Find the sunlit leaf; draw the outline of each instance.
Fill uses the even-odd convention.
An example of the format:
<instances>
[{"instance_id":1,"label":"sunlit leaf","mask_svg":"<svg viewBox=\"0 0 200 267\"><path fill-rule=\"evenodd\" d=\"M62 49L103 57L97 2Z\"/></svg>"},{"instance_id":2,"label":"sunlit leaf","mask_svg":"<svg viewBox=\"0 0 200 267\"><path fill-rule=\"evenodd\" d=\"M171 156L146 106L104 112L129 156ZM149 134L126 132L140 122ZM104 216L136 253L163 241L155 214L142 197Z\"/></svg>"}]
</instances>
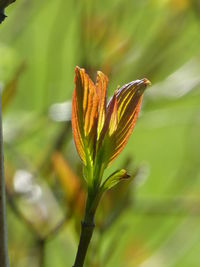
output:
<instances>
[{"instance_id":1,"label":"sunlit leaf","mask_svg":"<svg viewBox=\"0 0 200 267\"><path fill-rule=\"evenodd\" d=\"M133 81L117 89L107 105L106 98L106 94L108 79L102 72L98 72L95 85L83 69L76 67L75 70L75 88L73 93L72 108L72 125L75 144L79 155L86 167L84 167L84 175L86 179L91 181L92 179L101 180L102 175L104 170L111 161L113 161L125 146L136 122L140 108L143 94L145 89L150 83L147 79Z\"/></svg>"},{"instance_id":2,"label":"sunlit leaf","mask_svg":"<svg viewBox=\"0 0 200 267\"><path fill-rule=\"evenodd\" d=\"M94 156L94 152L96 144L95 138L97 133L97 125L98 103L98 97L95 85L89 77L85 72L85 70L78 67L76 67L75 72L75 88L73 94L72 117L72 125L74 138L77 150L82 160L85 164L92 161Z\"/></svg>"},{"instance_id":3,"label":"sunlit leaf","mask_svg":"<svg viewBox=\"0 0 200 267\"><path fill-rule=\"evenodd\" d=\"M125 146L136 123L141 106L143 94L146 87L150 82L146 79L141 80L137 80L127 84L122 87L116 91L117 105L118 120L118 124L115 131L114 131L108 136L113 140L114 144L109 160L109 163L113 161L122 150ZM111 99L110 103L113 101Z\"/></svg>"}]
</instances>

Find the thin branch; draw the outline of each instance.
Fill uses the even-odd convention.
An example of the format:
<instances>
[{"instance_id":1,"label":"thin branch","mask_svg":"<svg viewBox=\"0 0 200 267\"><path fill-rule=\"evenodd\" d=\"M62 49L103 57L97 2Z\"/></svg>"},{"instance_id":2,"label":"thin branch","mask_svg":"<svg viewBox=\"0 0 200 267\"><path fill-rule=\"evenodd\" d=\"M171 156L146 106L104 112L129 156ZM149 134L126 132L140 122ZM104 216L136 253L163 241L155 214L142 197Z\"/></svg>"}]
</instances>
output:
<instances>
[{"instance_id":1,"label":"thin branch","mask_svg":"<svg viewBox=\"0 0 200 267\"><path fill-rule=\"evenodd\" d=\"M12 195L10 194L8 190L7 191L7 197L8 203L10 207L14 213L20 220L23 224L24 223L31 232L36 238L38 240L46 241L53 238L62 228L71 217L73 215L67 213L61 221L54 227L44 236L43 236L40 234L39 233L34 226L34 225L20 210L16 204L14 200Z\"/></svg>"},{"instance_id":2,"label":"thin branch","mask_svg":"<svg viewBox=\"0 0 200 267\"><path fill-rule=\"evenodd\" d=\"M1 100L0 102L0 259L1 267L9 267L8 253L7 236L6 217L6 205L5 188L4 169L4 165L3 146L3 141L2 128L1 109Z\"/></svg>"},{"instance_id":3,"label":"thin branch","mask_svg":"<svg viewBox=\"0 0 200 267\"><path fill-rule=\"evenodd\" d=\"M46 242L55 237L55 235L57 235L65 225L67 221L71 218L71 216L67 214L54 228L50 230L48 234L44 237L43 238Z\"/></svg>"},{"instance_id":4,"label":"thin branch","mask_svg":"<svg viewBox=\"0 0 200 267\"><path fill-rule=\"evenodd\" d=\"M45 248L46 244L50 239L54 238L59 231L63 228L67 221L71 218L72 214L68 214L68 212L63 219L53 228L44 236L40 234L34 226L34 225L21 211L16 204L13 198L12 193L11 195L7 189L7 197L8 203L10 207L14 213L20 220L31 232L35 240L37 248L38 254L38 259L39 267L44 267L45 265ZM3 267L5 266L0 266Z\"/></svg>"},{"instance_id":5,"label":"thin branch","mask_svg":"<svg viewBox=\"0 0 200 267\"><path fill-rule=\"evenodd\" d=\"M12 211L20 220L31 232L33 235L34 236L38 239L42 238L41 237L40 234L39 234L31 221L26 217L24 215L20 210L16 204L14 200L12 195L10 194L8 190L6 190L7 194L7 198L8 202L9 205L12 210Z\"/></svg>"}]
</instances>

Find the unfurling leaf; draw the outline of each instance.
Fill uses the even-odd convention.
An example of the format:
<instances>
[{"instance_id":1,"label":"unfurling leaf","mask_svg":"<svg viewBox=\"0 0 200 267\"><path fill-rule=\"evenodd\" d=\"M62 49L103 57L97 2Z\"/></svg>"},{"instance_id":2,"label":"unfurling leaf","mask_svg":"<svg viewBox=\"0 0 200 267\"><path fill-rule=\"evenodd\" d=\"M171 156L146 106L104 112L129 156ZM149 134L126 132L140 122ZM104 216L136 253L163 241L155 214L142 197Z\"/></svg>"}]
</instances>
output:
<instances>
[{"instance_id":1,"label":"unfurling leaf","mask_svg":"<svg viewBox=\"0 0 200 267\"><path fill-rule=\"evenodd\" d=\"M122 169L116 171L106 179L103 183L101 187L102 190L105 191L110 189L116 185L121 181L123 181L129 179L131 176L128 174L127 174L126 170Z\"/></svg>"},{"instance_id":2,"label":"unfurling leaf","mask_svg":"<svg viewBox=\"0 0 200 267\"><path fill-rule=\"evenodd\" d=\"M75 67L75 86L73 94L72 107L72 125L75 144L79 155L84 165L84 172L86 180L90 183L94 179L99 184L102 178L104 169L115 159L125 146L135 125L138 116L142 101L143 94L146 88L151 83L146 79L133 81L116 90L113 96L107 104L106 94L108 79L106 75L99 71L97 75L96 81L95 85L83 68Z\"/></svg>"}]
</instances>

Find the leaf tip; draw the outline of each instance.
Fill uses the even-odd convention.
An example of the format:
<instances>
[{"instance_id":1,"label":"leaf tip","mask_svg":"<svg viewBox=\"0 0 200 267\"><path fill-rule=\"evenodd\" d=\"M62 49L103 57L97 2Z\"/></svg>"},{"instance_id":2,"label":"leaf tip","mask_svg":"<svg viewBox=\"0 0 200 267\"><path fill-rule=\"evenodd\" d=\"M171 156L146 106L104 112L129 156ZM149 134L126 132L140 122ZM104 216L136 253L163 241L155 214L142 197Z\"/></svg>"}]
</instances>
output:
<instances>
[{"instance_id":1,"label":"leaf tip","mask_svg":"<svg viewBox=\"0 0 200 267\"><path fill-rule=\"evenodd\" d=\"M121 171L121 175L120 180L127 179L128 179L132 176L130 175L129 175L125 169L122 169Z\"/></svg>"},{"instance_id":2,"label":"leaf tip","mask_svg":"<svg viewBox=\"0 0 200 267\"><path fill-rule=\"evenodd\" d=\"M147 86L151 86L152 85L151 80L150 82L147 78L143 78L142 80L144 84L145 85Z\"/></svg>"}]
</instances>

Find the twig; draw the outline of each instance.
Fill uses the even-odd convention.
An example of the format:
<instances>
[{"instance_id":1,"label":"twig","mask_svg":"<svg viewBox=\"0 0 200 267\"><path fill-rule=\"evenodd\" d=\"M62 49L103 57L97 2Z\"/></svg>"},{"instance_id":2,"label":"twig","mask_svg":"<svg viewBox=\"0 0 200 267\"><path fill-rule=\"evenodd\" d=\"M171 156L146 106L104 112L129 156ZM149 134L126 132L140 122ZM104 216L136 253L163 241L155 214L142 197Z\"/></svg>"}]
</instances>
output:
<instances>
[{"instance_id":1,"label":"twig","mask_svg":"<svg viewBox=\"0 0 200 267\"><path fill-rule=\"evenodd\" d=\"M71 214L66 214L64 218L53 228L44 236L43 236L38 232L34 226L34 224L26 217L24 215L20 210L16 204L14 200L12 195L10 194L8 190L7 191L7 199L10 206L10 207L14 213L21 221L31 232L34 238L37 248L38 253L38 257L39 267L44 267L45 265L45 249L46 243L56 235L63 227L69 219L71 216ZM3 267L5 266L0 266Z\"/></svg>"},{"instance_id":2,"label":"twig","mask_svg":"<svg viewBox=\"0 0 200 267\"><path fill-rule=\"evenodd\" d=\"M4 165L3 146L3 141L2 128L1 109L1 100L0 102L0 261L1 267L9 267L8 253L7 236L6 217L6 207L5 188L4 169Z\"/></svg>"},{"instance_id":3,"label":"twig","mask_svg":"<svg viewBox=\"0 0 200 267\"><path fill-rule=\"evenodd\" d=\"M54 228L50 230L48 234L44 237L43 238L46 242L53 238L55 235L59 233L59 232L64 226L71 216L70 215L66 215Z\"/></svg>"},{"instance_id":4,"label":"twig","mask_svg":"<svg viewBox=\"0 0 200 267\"><path fill-rule=\"evenodd\" d=\"M34 226L30 220L26 217L24 215L20 210L16 204L14 200L12 195L10 194L8 190L6 190L7 193L7 197L8 203L13 212L20 220L25 225L37 239L41 238L40 234L39 234Z\"/></svg>"}]
</instances>

